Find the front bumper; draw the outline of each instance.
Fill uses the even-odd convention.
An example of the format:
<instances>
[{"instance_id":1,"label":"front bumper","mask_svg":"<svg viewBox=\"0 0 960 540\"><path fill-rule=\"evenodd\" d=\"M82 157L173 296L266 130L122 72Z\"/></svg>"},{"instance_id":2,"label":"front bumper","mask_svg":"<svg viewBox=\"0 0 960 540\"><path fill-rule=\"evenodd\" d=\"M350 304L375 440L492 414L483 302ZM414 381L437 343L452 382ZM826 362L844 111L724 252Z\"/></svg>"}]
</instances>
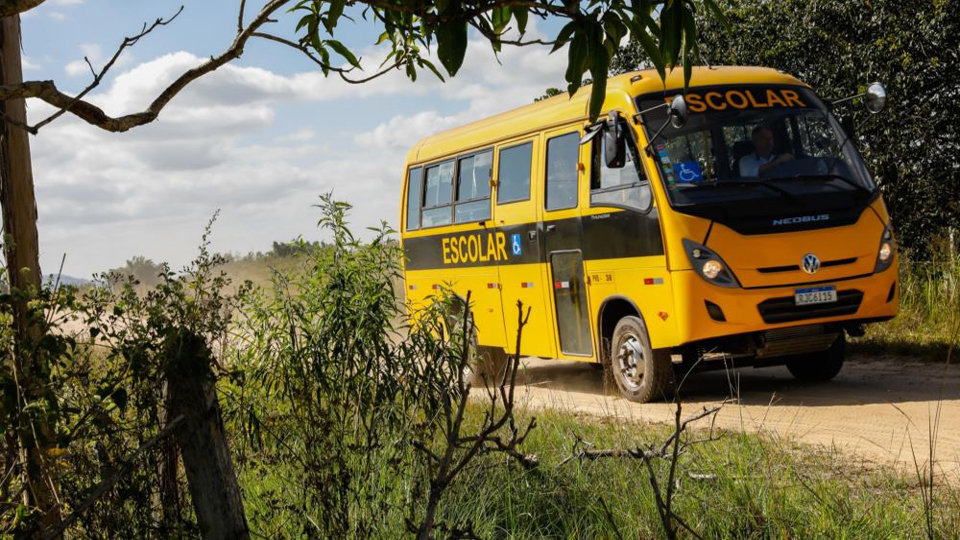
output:
<instances>
[{"instance_id":1,"label":"front bumper","mask_svg":"<svg viewBox=\"0 0 960 540\"><path fill-rule=\"evenodd\" d=\"M868 276L836 280L815 285L800 284L777 287L749 289L717 287L707 282L692 270L677 271L672 273L676 313L681 315L677 321L677 345L708 339L788 327L835 322L886 319L895 316L898 308L897 272L895 263L885 271ZM837 303L798 307L792 304L795 289L833 285L839 293ZM718 320L716 307L722 312L722 320ZM716 306L708 309L709 304Z\"/></svg>"}]
</instances>

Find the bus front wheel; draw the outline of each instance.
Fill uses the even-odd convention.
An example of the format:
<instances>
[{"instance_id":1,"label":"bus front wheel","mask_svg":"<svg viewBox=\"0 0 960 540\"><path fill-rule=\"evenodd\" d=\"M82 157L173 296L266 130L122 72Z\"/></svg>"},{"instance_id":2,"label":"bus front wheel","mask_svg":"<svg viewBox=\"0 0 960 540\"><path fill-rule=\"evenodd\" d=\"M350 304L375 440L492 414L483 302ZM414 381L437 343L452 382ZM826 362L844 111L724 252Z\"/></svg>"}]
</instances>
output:
<instances>
[{"instance_id":1,"label":"bus front wheel","mask_svg":"<svg viewBox=\"0 0 960 540\"><path fill-rule=\"evenodd\" d=\"M614 330L605 362L608 374L615 382L623 397L631 401L642 403L669 396L672 392L674 383L674 373L669 351L652 349L645 325L641 318L634 316L627 316L620 319Z\"/></svg>"},{"instance_id":2,"label":"bus front wheel","mask_svg":"<svg viewBox=\"0 0 960 540\"><path fill-rule=\"evenodd\" d=\"M798 380L808 382L820 382L832 380L843 368L845 353L845 335L842 331L827 351L815 353L809 353L787 360L786 365L791 374Z\"/></svg>"}]
</instances>

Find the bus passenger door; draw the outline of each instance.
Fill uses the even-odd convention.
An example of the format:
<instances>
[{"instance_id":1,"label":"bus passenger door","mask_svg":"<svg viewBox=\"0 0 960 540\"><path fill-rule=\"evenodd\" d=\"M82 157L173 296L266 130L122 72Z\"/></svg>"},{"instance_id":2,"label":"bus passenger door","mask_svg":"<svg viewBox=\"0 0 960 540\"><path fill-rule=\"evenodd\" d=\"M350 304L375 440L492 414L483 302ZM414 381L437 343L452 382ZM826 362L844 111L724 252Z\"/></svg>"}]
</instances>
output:
<instances>
[{"instance_id":1,"label":"bus passenger door","mask_svg":"<svg viewBox=\"0 0 960 540\"><path fill-rule=\"evenodd\" d=\"M585 185L580 181L584 171L581 163L580 126L572 126L555 131L546 133L544 137L545 158L544 163L544 181L541 228L540 227L544 278L549 283L552 290L551 301L555 318L555 327L561 356L593 357L593 343L581 247L582 231L579 208Z\"/></svg>"},{"instance_id":2,"label":"bus passenger door","mask_svg":"<svg viewBox=\"0 0 960 540\"><path fill-rule=\"evenodd\" d=\"M518 322L518 301L522 303L524 313L530 310L529 318L523 332L520 349L523 355L553 357L555 353L550 305L545 295L545 288L540 267L542 258L537 230L538 210L541 199L535 186L540 185L538 175L541 152L539 137L527 137L500 144L496 151L494 222L506 245L506 257L501 257L498 266L507 353L516 353Z\"/></svg>"}]
</instances>

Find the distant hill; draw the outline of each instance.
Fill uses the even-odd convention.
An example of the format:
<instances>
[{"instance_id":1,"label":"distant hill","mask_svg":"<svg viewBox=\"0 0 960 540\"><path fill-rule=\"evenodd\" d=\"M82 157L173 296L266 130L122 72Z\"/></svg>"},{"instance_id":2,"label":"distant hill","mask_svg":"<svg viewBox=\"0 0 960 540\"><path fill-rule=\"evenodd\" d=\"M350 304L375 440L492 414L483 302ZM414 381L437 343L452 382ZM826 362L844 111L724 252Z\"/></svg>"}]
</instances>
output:
<instances>
[{"instance_id":1,"label":"distant hill","mask_svg":"<svg viewBox=\"0 0 960 540\"><path fill-rule=\"evenodd\" d=\"M45 283L48 287L59 282L60 285L67 285L81 287L93 284L93 281L89 279L80 278L67 275L60 275L50 274L45 278Z\"/></svg>"}]
</instances>

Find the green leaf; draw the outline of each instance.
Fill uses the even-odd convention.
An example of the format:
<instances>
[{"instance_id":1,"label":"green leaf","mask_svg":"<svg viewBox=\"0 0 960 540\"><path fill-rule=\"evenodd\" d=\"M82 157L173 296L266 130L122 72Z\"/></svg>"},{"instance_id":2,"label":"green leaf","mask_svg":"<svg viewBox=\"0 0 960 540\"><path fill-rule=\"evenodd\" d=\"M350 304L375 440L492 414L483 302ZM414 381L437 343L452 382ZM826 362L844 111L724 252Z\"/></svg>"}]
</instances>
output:
<instances>
[{"instance_id":1,"label":"green leaf","mask_svg":"<svg viewBox=\"0 0 960 540\"><path fill-rule=\"evenodd\" d=\"M682 2L670 2L662 9L660 19L660 52L666 65L673 67L678 63L680 52L682 28L682 23L680 13Z\"/></svg>"},{"instance_id":2,"label":"green leaf","mask_svg":"<svg viewBox=\"0 0 960 540\"><path fill-rule=\"evenodd\" d=\"M335 50L335 52L346 59L351 65L359 69L360 65L358 60L352 52L340 42L336 40L326 40L325 43Z\"/></svg>"},{"instance_id":3,"label":"green leaf","mask_svg":"<svg viewBox=\"0 0 960 540\"><path fill-rule=\"evenodd\" d=\"M491 19L495 32L498 33L502 32L511 19L511 8L507 6L498 8L494 8L491 13Z\"/></svg>"},{"instance_id":4,"label":"green leaf","mask_svg":"<svg viewBox=\"0 0 960 540\"><path fill-rule=\"evenodd\" d=\"M443 23L437 28L436 33L438 46L437 47L438 56L442 64L451 76L455 75L462 65L467 47L467 31L468 27L466 22L454 22L452 23Z\"/></svg>"},{"instance_id":5,"label":"green leaf","mask_svg":"<svg viewBox=\"0 0 960 540\"><path fill-rule=\"evenodd\" d=\"M692 12L686 9L683 13L683 39L684 43L683 52L684 92L688 89L692 73L693 64L698 56L696 46L697 40L696 24Z\"/></svg>"},{"instance_id":6,"label":"green leaf","mask_svg":"<svg viewBox=\"0 0 960 540\"><path fill-rule=\"evenodd\" d=\"M564 79L568 82L568 92L571 97L580 86L585 68L585 62L588 57L588 43L583 32L578 32L571 41L568 53L568 64Z\"/></svg>"},{"instance_id":7,"label":"green leaf","mask_svg":"<svg viewBox=\"0 0 960 540\"><path fill-rule=\"evenodd\" d=\"M603 18L603 24L605 32L613 39L615 46L619 45L620 42L627 33L627 28L621 20L620 16L611 11L605 14Z\"/></svg>"},{"instance_id":8,"label":"green leaf","mask_svg":"<svg viewBox=\"0 0 960 540\"><path fill-rule=\"evenodd\" d=\"M330 60L328 51L324 48L319 48L318 52L321 58L323 65L321 69L325 76L329 75L329 71Z\"/></svg>"},{"instance_id":9,"label":"green leaf","mask_svg":"<svg viewBox=\"0 0 960 540\"><path fill-rule=\"evenodd\" d=\"M732 25L724 12L714 0L703 0L704 3L713 14L714 18L718 20L727 32L732 32Z\"/></svg>"},{"instance_id":10,"label":"green leaf","mask_svg":"<svg viewBox=\"0 0 960 540\"><path fill-rule=\"evenodd\" d=\"M607 77L609 67L610 59L604 47L600 47L594 54L591 69L591 74L593 82L589 104L589 110L590 122L596 121L605 100Z\"/></svg>"},{"instance_id":11,"label":"green leaf","mask_svg":"<svg viewBox=\"0 0 960 540\"><path fill-rule=\"evenodd\" d=\"M421 58L417 61L419 66L428 68L431 71L442 81L446 80L432 62L426 59Z\"/></svg>"},{"instance_id":12,"label":"green leaf","mask_svg":"<svg viewBox=\"0 0 960 540\"><path fill-rule=\"evenodd\" d=\"M572 20L563 27L558 34L555 40L555 43L550 53L554 52L563 46L569 39L578 26L578 21Z\"/></svg>"},{"instance_id":13,"label":"green leaf","mask_svg":"<svg viewBox=\"0 0 960 540\"><path fill-rule=\"evenodd\" d=\"M378 38L375 44L375 45L379 45L383 43L385 41L389 39L391 34L385 30Z\"/></svg>"},{"instance_id":14,"label":"green leaf","mask_svg":"<svg viewBox=\"0 0 960 540\"><path fill-rule=\"evenodd\" d=\"M299 21L295 29L295 32L299 32L304 26L310 24L316 20L316 16L311 13L310 14L304 15Z\"/></svg>"},{"instance_id":15,"label":"green leaf","mask_svg":"<svg viewBox=\"0 0 960 540\"><path fill-rule=\"evenodd\" d=\"M632 34L632 37L638 41L650 59L662 80L665 80L666 76L665 64L658 48L650 35L645 32Z\"/></svg>"},{"instance_id":16,"label":"green leaf","mask_svg":"<svg viewBox=\"0 0 960 540\"><path fill-rule=\"evenodd\" d=\"M332 34L343 12L346 0L330 0L330 5L325 22L325 26L328 33Z\"/></svg>"},{"instance_id":17,"label":"green leaf","mask_svg":"<svg viewBox=\"0 0 960 540\"><path fill-rule=\"evenodd\" d=\"M517 23L518 29L521 35L525 33L528 20L528 12L527 8L523 7L512 7L513 16Z\"/></svg>"}]
</instances>

